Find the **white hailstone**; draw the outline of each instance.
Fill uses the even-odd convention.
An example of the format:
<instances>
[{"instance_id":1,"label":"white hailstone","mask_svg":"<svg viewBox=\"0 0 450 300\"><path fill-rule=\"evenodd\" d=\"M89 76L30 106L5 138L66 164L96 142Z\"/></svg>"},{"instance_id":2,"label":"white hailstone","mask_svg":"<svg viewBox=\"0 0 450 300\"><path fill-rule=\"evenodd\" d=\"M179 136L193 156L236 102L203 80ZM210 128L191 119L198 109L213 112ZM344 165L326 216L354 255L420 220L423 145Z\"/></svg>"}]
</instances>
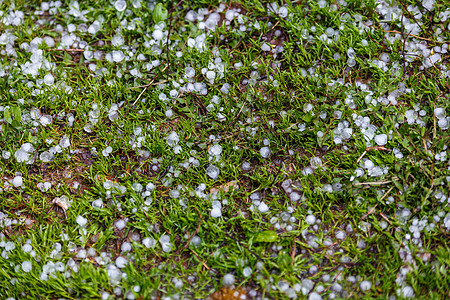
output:
<instances>
[{"instance_id":1,"label":"white hailstone","mask_svg":"<svg viewBox=\"0 0 450 300\"><path fill-rule=\"evenodd\" d=\"M266 52L271 50L272 49L270 45L266 43L263 43L262 47L261 45L261 50L265 51Z\"/></svg>"},{"instance_id":2,"label":"white hailstone","mask_svg":"<svg viewBox=\"0 0 450 300\"><path fill-rule=\"evenodd\" d=\"M312 157L310 160L311 168L314 169L319 168L317 167L322 167L323 164L321 159L318 157Z\"/></svg>"},{"instance_id":3,"label":"white hailstone","mask_svg":"<svg viewBox=\"0 0 450 300\"><path fill-rule=\"evenodd\" d=\"M48 47L52 47L51 48L55 46L55 43L53 38L52 37L46 36L45 38L44 36L44 41Z\"/></svg>"},{"instance_id":4,"label":"white hailstone","mask_svg":"<svg viewBox=\"0 0 450 300\"><path fill-rule=\"evenodd\" d=\"M49 73L45 75L44 78L44 83L49 86L53 85L54 81L54 78L52 74Z\"/></svg>"},{"instance_id":5,"label":"white hailstone","mask_svg":"<svg viewBox=\"0 0 450 300\"><path fill-rule=\"evenodd\" d=\"M343 231L338 231L335 236L337 239L341 240L345 239L346 235L347 234Z\"/></svg>"},{"instance_id":6,"label":"white hailstone","mask_svg":"<svg viewBox=\"0 0 450 300\"><path fill-rule=\"evenodd\" d=\"M225 286L230 286L234 285L235 281L235 279L234 275L230 274L226 274L226 276L225 274L222 280L222 284Z\"/></svg>"},{"instance_id":7,"label":"white hailstone","mask_svg":"<svg viewBox=\"0 0 450 300\"><path fill-rule=\"evenodd\" d=\"M194 77L195 75L195 69L191 67L186 67L185 70L185 78L189 79Z\"/></svg>"},{"instance_id":8,"label":"white hailstone","mask_svg":"<svg viewBox=\"0 0 450 300\"><path fill-rule=\"evenodd\" d=\"M401 293L403 297L408 298L413 298L415 294L414 295L414 291L412 287L410 286L405 286L401 288Z\"/></svg>"},{"instance_id":9,"label":"white hailstone","mask_svg":"<svg viewBox=\"0 0 450 300\"><path fill-rule=\"evenodd\" d=\"M32 269L32 263L29 261L25 261L23 262L22 262L21 266L23 271L27 273L31 271Z\"/></svg>"},{"instance_id":10,"label":"white hailstone","mask_svg":"<svg viewBox=\"0 0 450 300\"><path fill-rule=\"evenodd\" d=\"M51 124L53 119L52 116L48 115L43 115L39 118L39 122L44 126L48 126L47 125Z\"/></svg>"},{"instance_id":11,"label":"white hailstone","mask_svg":"<svg viewBox=\"0 0 450 300\"><path fill-rule=\"evenodd\" d=\"M243 269L243 276L246 277L250 277L253 271L252 270L250 267L247 267Z\"/></svg>"},{"instance_id":12,"label":"white hailstone","mask_svg":"<svg viewBox=\"0 0 450 300\"><path fill-rule=\"evenodd\" d=\"M436 0L424 0L422 3L423 7L428 10L432 10L434 9L435 1Z\"/></svg>"},{"instance_id":13,"label":"white hailstone","mask_svg":"<svg viewBox=\"0 0 450 300\"><path fill-rule=\"evenodd\" d=\"M115 263L118 269L119 268L123 268L127 265L128 261L127 259L121 256L120 256L116 258Z\"/></svg>"},{"instance_id":14,"label":"white hailstone","mask_svg":"<svg viewBox=\"0 0 450 300\"><path fill-rule=\"evenodd\" d=\"M115 226L118 230L122 230L126 227L126 223L125 220L121 219L117 220L114 224Z\"/></svg>"},{"instance_id":15,"label":"white hailstone","mask_svg":"<svg viewBox=\"0 0 450 300\"><path fill-rule=\"evenodd\" d=\"M162 235L159 240L161 244L163 252L170 252L172 250L172 246L170 242L170 236L166 235Z\"/></svg>"},{"instance_id":16,"label":"white hailstone","mask_svg":"<svg viewBox=\"0 0 450 300\"><path fill-rule=\"evenodd\" d=\"M147 248L151 248L155 246L156 244L156 240L152 239L154 238L149 237L142 239L142 244Z\"/></svg>"},{"instance_id":17,"label":"white hailstone","mask_svg":"<svg viewBox=\"0 0 450 300\"><path fill-rule=\"evenodd\" d=\"M12 181L13 186L16 187L22 187L23 183L23 179L22 176L15 176Z\"/></svg>"},{"instance_id":18,"label":"white hailstone","mask_svg":"<svg viewBox=\"0 0 450 300\"><path fill-rule=\"evenodd\" d=\"M361 290L364 291L368 291L370 288L371 290L372 284L370 281L365 280L361 282L360 285L359 284Z\"/></svg>"},{"instance_id":19,"label":"white hailstone","mask_svg":"<svg viewBox=\"0 0 450 300\"><path fill-rule=\"evenodd\" d=\"M214 82L214 81L216 74L214 71L207 71L206 73L206 77L210 82L212 85Z\"/></svg>"},{"instance_id":20,"label":"white hailstone","mask_svg":"<svg viewBox=\"0 0 450 300\"><path fill-rule=\"evenodd\" d=\"M59 144L61 148L66 148L70 147L70 143L71 144L69 139L68 139L66 135L64 135L61 139L59 143Z\"/></svg>"},{"instance_id":21,"label":"white hailstone","mask_svg":"<svg viewBox=\"0 0 450 300\"><path fill-rule=\"evenodd\" d=\"M132 248L131 243L127 242L125 242L121 245L121 249L122 253L124 252L128 252L132 250Z\"/></svg>"},{"instance_id":22,"label":"white hailstone","mask_svg":"<svg viewBox=\"0 0 450 300\"><path fill-rule=\"evenodd\" d=\"M246 162L243 162L241 167L243 171L248 171L252 168L251 167L250 163Z\"/></svg>"},{"instance_id":23,"label":"white hailstone","mask_svg":"<svg viewBox=\"0 0 450 300\"><path fill-rule=\"evenodd\" d=\"M125 42L123 36L120 34L116 34L116 36L115 34L111 40L111 43L112 45L117 47L122 46Z\"/></svg>"},{"instance_id":24,"label":"white hailstone","mask_svg":"<svg viewBox=\"0 0 450 300\"><path fill-rule=\"evenodd\" d=\"M447 119L445 118L441 119L439 119L438 124L439 127L443 130L449 129L448 128L448 123L449 123Z\"/></svg>"},{"instance_id":25,"label":"white hailstone","mask_svg":"<svg viewBox=\"0 0 450 300\"><path fill-rule=\"evenodd\" d=\"M210 178L214 180L217 179L220 173L220 171L217 167L213 165L209 165L207 169L206 168L206 173Z\"/></svg>"},{"instance_id":26,"label":"white hailstone","mask_svg":"<svg viewBox=\"0 0 450 300\"><path fill-rule=\"evenodd\" d=\"M263 202L261 202L258 206L258 210L262 213L267 213L265 212L269 211L269 209L268 205Z\"/></svg>"},{"instance_id":27,"label":"white hailstone","mask_svg":"<svg viewBox=\"0 0 450 300\"><path fill-rule=\"evenodd\" d=\"M79 214L76 218L76 221L80 227L84 227L87 223L87 219L80 215Z\"/></svg>"},{"instance_id":28,"label":"white hailstone","mask_svg":"<svg viewBox=\"0 0 450 300\"><path fill-rule=\"evenodd\" d=\"M93 35L99 31L100 29L100 22L97 20L96 20L89 26L88 31L91 35Z\"/></svg>"},{"instance_id":29,"label":"white hailstone","mask_svg":"<svg viewBox=\"0 0 450 300\"><path fill-rule=\"evenodd\" d=\"M312 292L309 296L308 299L311 300L320 300L322 299L321 295L316 292Z\"/></svg>"},{"instance_id":30,"label":"white hailstone","mask_svg":"<svg viewBox=\"0 0 450 300\"><path fill-rule=\"evenodd\" d=\"M34 152L34 148L32 144L27 142L28 143L24 143L21 147L21 151L22 150L28 153Z\"/></svg>"},{"instance_id":31,"label":"white hailstone","mask_svg":"<svg viewBox=\"0 0 450 300\"><path fill-rule=\"evenodd\" d=\"M387 141L387 135L385 134L379 134L374 137L375 143L380 146L382 146L386 145Z\"/></svg>"},{"instance_id":32,"label":"white hailstone","mask_svg":"<svg viewBox=\"0 0 450 300\"><path fill-rule=\"evenodd\" d=\"M164 34L163 33L160 29L157 29L153 31L152 35L153 39L157 40L158 41L162 39L163 39Z\"/></svg>"},{"instance_id":33,"label":"white hailstone","mask_svg":"<svg viewBox=\"0 0 450 300\"><path fill-rule=\"evenodd\" d=\"M179 138L178 134L174 131L172 131L167 137L167 142L169 146L173 146L177 144L178 144L179 140Z\"/></svg>"},{"instance_id":34,"label":"white hailstone","mask_svg":"<svg viewBox=\"0 0 450 300\"><path fill-rule=\"evenodd\" d=\"M445 109L438 107L434 109L434 114L436 118L441 119L445 118L446 117L446 113Z\"/></svg>"},{"instance_id":35,"label":"white hailstone","mask_svg":"<svg viewBox=\"0 0 450 300\"><path fill-rule=\"evenodd\" d=\"M8 151L4 150L2 152L2 157L5 159L9 159L11 155L12 154Z\"/></svg>"},{"instance_id":36,"label":"white hailstone","mask_svg":"<svg viewBox=\"0 0 450 300\"><path fill-rule=\"evenodd\" d=\"M98 208L100 209L104 207L104 205L102 199L97 199L92 202L92 207L94 208Z\"/></svg>"},{"instance_id":37,"label":"white hailstone","mask_svg":"<svg viewBox=\"0 0 450 300\"><path fill-rule=\"evenodd\" d=\"M313 215L308 215L305 220L307 224L311 225L315 224L316 220L316 217Z\"/></svg>"},{"instance_id":38,"label":"white hailstone","mask_svg":"<svg viewBox=\"0 0 450 300\"><path fill-rule=\"evenodd\" d=\"M222 216L221 208L219 207L214 207L211 211L211 217L216 218L218 218Z\"/></svg>"},{"instance_id":39,"label":"white hailstone","mask_svg":"<svg viewBox=\"0 0 450 300\"><path fill-rule=\"evenodd\" d=\"M114 4L115 9L120 12L124 11L126 9L127 5L125 0L117 0Z\"/></svg>"},{"instance_id":40,"label":"white hailstone","mask_svg":"<svg viewBox=\"0 0 450 300\"><path fill-rule=\"evenodd\" d=\"M151 192L152 191L155 189L155 185L154 184L150 182L150 184L149 182L146 186L146 190Z\"/></svg>"},{"instance_id":41,"label":"white hailstone","mask_svg":"<svg viewBox=\"0 0 450 300\"><path fill-rule=\"evenodd\" d=\"M83 259L87 257L87 251L84 249L80 249L77 254L76 257L79 258Z\"/></svg>"},{"instance_id":42,"label":"white hailstone","mask_svg":"<svg viewBox=\"0 0 450 300\"><path fill-rule=\"evenodd\" d=\"M263 147L260 149L260 153L263 158L267 158L270 157L271 153L271 151L269 147Z\"/></svg>"},{"instance_id":43,"label":"white hailstone","mask_svg":"<svg viewBox=\"0 0 450 300\"><path fill-rule=\"evenodd\" d=\"M208 151L210 155L219 156L222 152L222 146L218 144L211 146L208 150Z\"/></svg>"},{"instance_id":44,"label":"white hailstone","mask_svg":"<svg viewBox=\"0 0 450 300\"><path fill-rule=\"evenodd\" d=\"M26 162L26 163L30 161L30 155L26 152L21 149L18 149L14 154L15 159L16 157L17 162L21 163L22 162Z\"/></svg>"},{"instance_id":45,"label":"white hailstone","mask_svg":"<svg viewBox=\"0 0 450 300\"><path fill-rule=\"evenodd\" d=\"M165 111L165 116L170 119L171 118L173 117L173 110L171 109L169 109Z\"/></svg>"},{"instance_id":46,"label":"white hailstone","mask_svg":"<svg viewBox=\"0 0 450 300\"><path fill-rule=\"evenodd\" d=\"M120 50L116 51L115 49L113 52L112 50L112 60L115 62L121 62L125 57L124 53Z\"/></svg>"}]
</instances>

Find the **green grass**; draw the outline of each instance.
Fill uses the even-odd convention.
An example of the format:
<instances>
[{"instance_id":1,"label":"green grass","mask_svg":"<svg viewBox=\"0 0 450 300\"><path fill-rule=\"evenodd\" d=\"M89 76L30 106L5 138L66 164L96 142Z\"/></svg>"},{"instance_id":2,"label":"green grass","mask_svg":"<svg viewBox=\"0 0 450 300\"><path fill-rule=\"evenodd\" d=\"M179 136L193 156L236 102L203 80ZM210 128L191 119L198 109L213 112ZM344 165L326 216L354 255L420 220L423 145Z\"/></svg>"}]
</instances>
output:
<instances>
[{"instance_id":1,"label":"green grass","mask_svg":"<svg viewBox=\"0 0 450 300\"><path fill-rule=\"evenodd\" d=\"M118 12L113 1L80 1L79 6L64 2L51 13L40 13L41 3L1 1L0 45L0 253L0 297L19 299L114 299L237 299L236 291L250 299L389 298L448 299L449 173L447 146L450 138L444 119L436 117L435 108L447 110L450 85L447 74L448 58L445 52L432 65L416 45L420 43L434 54L449 41L448 20L442 21L449 3L438 3L429 11L416 1L402 1L395 5L370 1L332 1L324 7L317 1L283 1L289 15L276 15L263 1L199 1L161 2L164 11L157 17L153 9L158 2L127 1L127 10ZM25 69L40 57L27 48L42 49L42 65L34 76ZM219 9L220 21L212 30L203 28L210 14ZM32 144L28 163L15 157L26 143ZM69 34L78 39L65 50L61 43L72 26L77 29ZM162 27L153 20L164 17L163 39L155 42L154 30ZM207 12L202 21L188 21L189 10ZM45 126L35 117L36 111L51 116L52 122ZM7 20L19 10L25 13L16 26ZM206 34L203 48L191 47L192 39L199 39ZM396 8L396 17L388 19L382 6ZM374 135L387 135L386 145L376 145ZM29 43L52 36L55 45ZM100 17L101 29L92 34L88 29ZM225 17L228 10L240 11L228 24ZM118 33L124 37L123 46L110 42ZM206 170L212 165L221 171L215 179ZM120 61L110 56L118 50L128 57ZM41 155L46 150L53 154L51 161L43 161ZM175 131L180 139L172 145L167 139ZM222 146L219 157L211 154L213 145ZM43 82L46 74L53 74L54 85ZM420 20L410 17L416 9L424 14ZM270 157L262 157L261 148L270 147ZM186 76L187 66L196 70L192 79ZM205 74L213 69L216 73L212 83ZM412 61L403 61L403 53L415 55ZM234 283L223 282L228 273L235 277ZM170 246L160 242L162 236L170 237ZM219 217L211 213L217 205L221 206ZM45 182L52 184L47 190L40 187ZM278 52L264 51L265 44ZM331 27L338 35L328 36ZM60 143L65 136L71 145Z\"/></svg>"}]
</instances>

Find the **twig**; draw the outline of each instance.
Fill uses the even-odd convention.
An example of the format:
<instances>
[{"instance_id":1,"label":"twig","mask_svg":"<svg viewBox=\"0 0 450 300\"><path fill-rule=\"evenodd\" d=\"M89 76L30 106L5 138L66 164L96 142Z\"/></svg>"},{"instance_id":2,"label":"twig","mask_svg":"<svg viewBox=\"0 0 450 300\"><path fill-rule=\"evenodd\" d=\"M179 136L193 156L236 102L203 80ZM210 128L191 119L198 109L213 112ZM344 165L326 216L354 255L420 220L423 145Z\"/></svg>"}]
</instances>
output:
<instances>
[{"instance_id":1,"label":"twig","mask_svg":"<svg viewBox=\"0 0 450 300\"><path fill-rule=\"evenodd\" d=\"M380 212L379 215L383 218L391 225L392 225L392 223L384 214Z\"/></svg>"},{"instance_id":2,"label":"twig","mask_svg":"<svg viewBox=\"0 0 450 300\"><path fill-rule=\"evenodd\" d=\"M404 17L404 12L402 8L401 26L401 36L403 40L402 47L402 52L403 66L404 70L403 74L403 78L405 78L406 70L406 64L405 51L405 47L406 39L404 37L404 25L403 21Z\"/></svg>"},{"instance_id":3,"label":"twig","mask_svg":"<svg viewBox=\"0 0 450 300\"><path fill-rule=\"evenodd\" d=\"M394 187L393 185L380 199L379 201L381 202L392 190Z\"/></svg>"},{"instance_id":4,"label":"twig","mask_svg":"<svg viewBox=\"0 0 450 300\"><path fill-rule=\"evenodd\" d=\"M433 40L428 38L424 38L419 36L407 33L404 33L404 35L410 36L415 38L428 41L436 43L447 43L445 42L441 42ZM402 33L396 30L387 30L382 32L389 33L396 33L400 34Z\"/></svg>"},{"instance_id":5,"label":"twig","mask_svg":"<svg viewBox=\"0 0 450 300\"><path fill-rule=\"evenodd\" d=\"M51 49L46 49L46 51L56 51L71 52L82 52L86 51L83 49L59 49L53 48Z\"/></svg>"},{"instance_id":6,"label":"twig","mask_svg":"<svg viewBox=\"0 0 450 300\"><path fill-rule=\"evenodd\" d=\"M367 216L368 216L374 212L375 212L375 210L377 206L377 204L369 210L367 214L365 214L362 218L361 216L361 220L363 220L367 218Z\"/></svg>"},{"instance_id":7,"label":"twig","mask_svg":"<svg viewBox=\"0 0 450 300\"><path fill-rule=\"evenodd\" d=\"M392 182L392 180L387 180L385 181L371 182L355 183L354 186L371 185L382 185ZM393 180L398 179L398 177L394 177L392 178Z\"/></svg>"},{"instance_id":8,"label":"twig","mask_svg":"<svg viewBox=\"0 0 450 300\"><path fill-rule=\"evenodd\" d=\"M361 162L360 161L365 155L368 151L391 151L390 149L386 148L383 146L375 146L371 147L367 147L360 157L358 159L356 162L357 163Z\"/></svg>"},{"instance_id":9,"label":"twig","mask_svg":"<svg viewBox=\"0 0 450 300\"><path fill-rule=\"evenodd\" d=\"M367 150L365 150L357 160L356 163L357 165L363 157L364 157L367 152Z\"/></svg>"},{"instance_id":10,"label":"twig","mask_svg":"<svg viewBox=\"0 0 450 300\"><path fill-rule=\"evenodd\" d=\"M291 266L295 265L294 264L294 262L296 251L296 238L294 238L294 243L293 248L291 254Z\"/></svg>"},{"instance_id":11,"label":"twig","mask_svg":"<svg viewBox=\"0 0 450 300\"><path fill-rule=\"evenodd\" d=\"M167 34L166 45L167 64L168 67L170 65L169 46L169 39L171 34L172 28L172 21L173 11L185 0L180 0L177 4L170 9L169 23L168 36ZM166 79L168 80L169 73L165 74L167 75Z\"/></svg>"}]
</instances>

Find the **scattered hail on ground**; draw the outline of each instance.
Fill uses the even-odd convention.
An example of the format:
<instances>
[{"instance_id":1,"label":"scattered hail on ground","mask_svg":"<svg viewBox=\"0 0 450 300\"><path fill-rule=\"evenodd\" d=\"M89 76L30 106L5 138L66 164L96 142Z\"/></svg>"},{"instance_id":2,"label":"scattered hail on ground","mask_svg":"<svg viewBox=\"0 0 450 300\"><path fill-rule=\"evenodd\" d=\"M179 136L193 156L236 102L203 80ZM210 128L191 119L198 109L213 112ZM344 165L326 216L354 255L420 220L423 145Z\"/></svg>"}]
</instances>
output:
<instances>
[{"instance_id":1,"label":"scattered hail on ground","mask_svg":"<svg viewBox=\"0 0 450 300\"><path fill-rule=\"evenodd\" d=\"M263 3L258 0L221 2L215 0L169 1L138 0L38 1L0 0L0 243L0 295L6 299L97 299L223 299L450 298L448 286L450 211L448 204L450 174L447 156L449 89L450 2L446 1L321 0Z\"/></svg>"}]
</instances>

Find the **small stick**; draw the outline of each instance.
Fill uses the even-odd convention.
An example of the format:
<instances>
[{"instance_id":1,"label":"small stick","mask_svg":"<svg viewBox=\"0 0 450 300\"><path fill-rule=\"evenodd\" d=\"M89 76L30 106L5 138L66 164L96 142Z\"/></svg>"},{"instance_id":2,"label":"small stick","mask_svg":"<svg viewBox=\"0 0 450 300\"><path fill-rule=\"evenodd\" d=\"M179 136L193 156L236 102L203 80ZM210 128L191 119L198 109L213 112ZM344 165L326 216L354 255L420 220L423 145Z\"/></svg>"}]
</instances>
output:
<instances>
[{"instance_id":1,"label":"small stick","mask_svg":"<svg viewBox=\"0 0 450 300\"><path fill-rule=\"evenodd\" d=\"M54 48L52 49L46 49L46 51L57 51L72 52L83 52L86 50L82 49L58 49Z\"/></svg>"},{"instance_id":2,"label":"small stick","mask_svg":"<svg viewBox=\"0 0 450 300\"><path fill-rule=\"evenodd\" d=\"M384 214L380 212L379 215L383 218L391 225L392 225L392 223Z\"/></svg>"},{"instance_id":3,"label":"small stick","mask_svg":"<svg viewBox=\"0 0 450 300\"><path fill-rule=\"evenodd\" d=\"M362 154L357 160L356 163L358 164L363 157L364 157L367 152L367 150L365 150Z\"/></svg>"}]
</instances>

